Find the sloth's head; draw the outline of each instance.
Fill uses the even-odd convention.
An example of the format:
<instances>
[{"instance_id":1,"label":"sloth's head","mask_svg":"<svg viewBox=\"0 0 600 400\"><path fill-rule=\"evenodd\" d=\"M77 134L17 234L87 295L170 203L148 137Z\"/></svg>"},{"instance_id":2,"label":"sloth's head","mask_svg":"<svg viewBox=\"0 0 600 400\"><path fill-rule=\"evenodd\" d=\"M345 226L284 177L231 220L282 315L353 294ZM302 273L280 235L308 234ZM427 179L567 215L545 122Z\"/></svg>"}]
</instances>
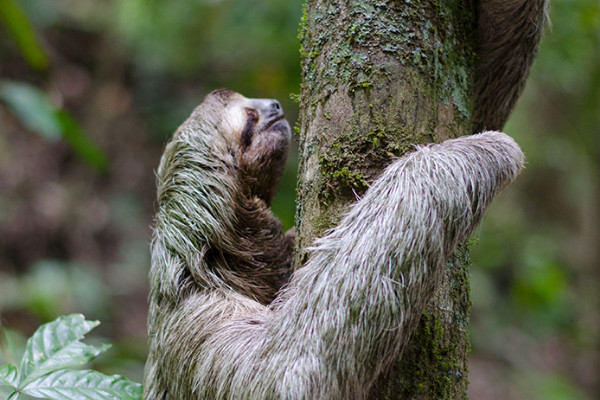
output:
<instances>
[{"instance_id":1,"label":"sloth's head","mask_svg":"<svg viewBox=\"0 0 600 400\"><path fill-rule=\"evenodd\" d=\"M228 150L233 157L237 167L238 178L245 192L250 195L260 197L269 205L278 187L285 166L291 134L289 125L285 119L282 108L278 101L270 99L249 99L235 92L225 89L220 89L210 93L199 108L209 108L212 115L218 117L212 121L218 133L226 142Z\"/></svg>"}]
</instances>

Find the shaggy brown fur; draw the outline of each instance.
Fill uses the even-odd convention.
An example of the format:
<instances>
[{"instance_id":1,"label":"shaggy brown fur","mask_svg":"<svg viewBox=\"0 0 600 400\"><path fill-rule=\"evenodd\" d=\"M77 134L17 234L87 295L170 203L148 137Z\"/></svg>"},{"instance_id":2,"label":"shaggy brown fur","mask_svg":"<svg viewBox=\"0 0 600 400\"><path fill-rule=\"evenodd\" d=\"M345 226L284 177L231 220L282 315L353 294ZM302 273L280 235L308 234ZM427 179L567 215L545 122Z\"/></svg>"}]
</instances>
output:
<instances>
[{"instance_id":1,"label":"shaggy brown fur","mask_svg":"<svg viewBox=\"0 0 600 400\"><path fill-rule=\"evenodd\" d=\"M476 71L474 85L475 98L474 107L474 132L489 130L502 129L510 113L522 91L537 51L547 18L548 0L481 0L478 5L478 22L477 35L478 43Z\"/></svg>"}]
</instances>

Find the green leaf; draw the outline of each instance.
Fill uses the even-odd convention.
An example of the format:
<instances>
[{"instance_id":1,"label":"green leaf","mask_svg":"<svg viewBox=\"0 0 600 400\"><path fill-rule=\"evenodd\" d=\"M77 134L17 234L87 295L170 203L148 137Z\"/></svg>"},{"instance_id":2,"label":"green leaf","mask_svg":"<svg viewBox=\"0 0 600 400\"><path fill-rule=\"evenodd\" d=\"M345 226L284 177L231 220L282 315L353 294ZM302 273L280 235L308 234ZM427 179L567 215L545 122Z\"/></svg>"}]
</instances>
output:
<instances>
[{"instance_id":1,"label":"green leaf","mask_svg":"<svg viewBox=\"0 0 600 400\"><path fill-rule=\"evenodd\" d=\"M41 326L28 341L20 368L20 386L26 385L41 376L63 368L82 365L93 359L99 354L107 350L111 346L105 345L97 347L84 344L80 342L84 335L100 323L96 321L86 321L83 315L79 314L60 317L54 321Z\"/></svg>"},{"instance_id":2,"label":"green leaf","mask_svg":"<svg viewBox=\"0 0 600 400\"><path fill-rule=\"evenodd\" d=\"M48 58L45 52L38 42L34 30L25 14L13 0L2 0L0 3L0 19L6 27L21 51L28 63L34 68L40 70L47 68L49 63Z\"/></svg>"},{"instance_id":3,"label":"green leaf","mask_svg":"<svg viewBox=\"0 0 600 400\"><path fill-rule=\"evenodd\" d=\"M62 370L53 372L30 383L23 388L21 392L27 395L55 400L137 400L141 399L142 393L142 386L118 375L108 376L95 371L87 370L82 371L66 370Z\"/></svg>"},{"instance_id":4,"label":"green leaf","mask_svg":"<svg viewBox=\"0 0 600 400\"><path fill-rule=\"evenodd\" d=\"M16 387L18 382L18 376L16 367L12 365L8 364L9 365L4 365L0 366L0 385L6 385Z\"/></svg>"},{"instance_id":5,"label":"green leaf","mask_svg":"<svg viewBox=\"0 0 600 400\"><path fill-rule=\"evenodd\" d=\"M23 83L4 81L0 83L0 98L6 102L15 114L27 128L42 135L45 138L49 140L60 140L62 129L60 121L56 114L56 109L51 103L45 93L31 85Z\"/></svg>"},{"instance_id":6,"label":"green leaf","mask_svg":"<svg viewBox=\"0 0 600 400\"><path fill-rule=\"evenodd\" d=\"M60 317L52 322L42 325L28 341L18 374L16 366L10 365L0 366L0 386L8 386L13 389L8 398L16 400L22 395L53 400L139 400L142 396L142 386L119 375L109 376L90 370L69 370L64 367L78 366L89 361L108 348L107 345L96 347L83 344L79 341L88 332L99 324L97 321L87 321L81 313Z\"/></svg>"},{"instance_id":7,"label":"green leaf","mask_svg":"<svg viewBox=\"0 0 600 400\"><path fill-rule=\"evenodd\" d=\"M73 118L68 113L63 110L58 110L56 114L61 127L64 139L68 142L71 147L75 151L93 167L100 172L107 170L108 162L105 153L92 142L88 138L83 130Z\"/></svg>"}]
</instances>

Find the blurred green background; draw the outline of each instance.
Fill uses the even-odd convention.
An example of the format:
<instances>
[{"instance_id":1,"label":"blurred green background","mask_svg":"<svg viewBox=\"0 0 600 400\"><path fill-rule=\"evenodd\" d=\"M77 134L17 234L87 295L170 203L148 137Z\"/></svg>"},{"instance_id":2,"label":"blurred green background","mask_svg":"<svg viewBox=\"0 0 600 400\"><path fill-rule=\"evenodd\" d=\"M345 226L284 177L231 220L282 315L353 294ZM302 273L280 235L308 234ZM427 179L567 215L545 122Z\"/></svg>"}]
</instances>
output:
<instances>
[{"instance_id":1,"label":"blurred green background","mask_svg":"<svg viewBox=\"0 0 600 400\"><path fill-rule=\"evenodd\" d=\"M292 126L297 118L297 105L289 99L299 92L300 75L297 33L302 0L0 0L0 320L6 331L0 343L0 364L20 359L19 348L39 324L75 311L102 322L92 336L115 344L93 367L141 381L145 351L145 328L150 231L154 209L154 171L167 138L211 89L225 86L251 97L279 98ZM520 142L529 160L525 172L493 205L472 246L472 347L469 378L471 399L594 399L600 397L600 7L597 0L553 0L551 10L552 25L546 33L527 88L505 130ZM273 208L287 227L293 226L297 154L293 148L285 178Z\"/></svg>"}]
</instances>

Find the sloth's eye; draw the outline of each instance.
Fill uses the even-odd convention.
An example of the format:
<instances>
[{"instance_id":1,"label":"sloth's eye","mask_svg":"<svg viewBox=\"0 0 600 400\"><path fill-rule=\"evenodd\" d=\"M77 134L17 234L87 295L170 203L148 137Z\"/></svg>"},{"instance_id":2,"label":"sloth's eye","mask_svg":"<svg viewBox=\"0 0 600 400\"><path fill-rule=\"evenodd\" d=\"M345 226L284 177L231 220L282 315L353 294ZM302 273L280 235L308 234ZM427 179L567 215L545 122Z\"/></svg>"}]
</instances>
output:
<instances>
[{"instance_id":1,"label":"sloth's eye","mask_svg":"<svg viewBox=\"0 0 600 400\"><path fill-rule=\"evenodd\" d=\"M259 119L259 115L256 109L246 108L246 111L247 117L255 122Z\"/></svg>"}]
</instances>

